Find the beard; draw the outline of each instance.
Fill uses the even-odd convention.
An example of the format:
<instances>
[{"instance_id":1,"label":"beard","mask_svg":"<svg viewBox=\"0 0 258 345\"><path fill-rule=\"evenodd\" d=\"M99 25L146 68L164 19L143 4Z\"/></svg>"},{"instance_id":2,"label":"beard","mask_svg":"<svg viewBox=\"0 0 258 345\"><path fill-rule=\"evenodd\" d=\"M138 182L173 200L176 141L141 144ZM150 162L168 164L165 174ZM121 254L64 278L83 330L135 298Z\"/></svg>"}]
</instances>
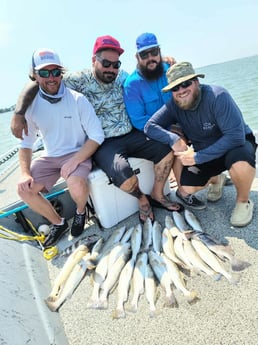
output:
<instances>
[{"instance_id":1,"label":"beard","mask_svg":"<svg viewBox=\"0 0 258 345\"><path fill-rule=\"evenodd\" d=\"M116 78L117 76L117 74L110 72L102 72L98 70L95 67L95 75L99 81L100 81L106 84L112 83Z\"/></svg>"},{"instance_id":2,"label":"beard","mask_svg":"<svg viewBox=\"0 0 258 345\"><path fill-rule=\"evenodd\" d=\"M184 99L178 99L174 97L174 101L177 105L180 108L184 110L195 110L199 104L201 97L201 91L199 87L194 90L190 98Z\"/></svg>"},{"instance_id":3,"label":"beard","mask_svg":"<svg viewBox=\"0 0 258 345\"><path fill-rule=\"evenodd\" d=\"M155 80L162 76L164 72L164 69L162 61L161 60L158 64L155 60L149 60L147 65L145 66L138 64L138 67L141 73L146 79L151 81L154 80ZM157 64L155 69L151 70L148 69L148 65L151 63L155 63Z\"/></svg>"}]
</instances>

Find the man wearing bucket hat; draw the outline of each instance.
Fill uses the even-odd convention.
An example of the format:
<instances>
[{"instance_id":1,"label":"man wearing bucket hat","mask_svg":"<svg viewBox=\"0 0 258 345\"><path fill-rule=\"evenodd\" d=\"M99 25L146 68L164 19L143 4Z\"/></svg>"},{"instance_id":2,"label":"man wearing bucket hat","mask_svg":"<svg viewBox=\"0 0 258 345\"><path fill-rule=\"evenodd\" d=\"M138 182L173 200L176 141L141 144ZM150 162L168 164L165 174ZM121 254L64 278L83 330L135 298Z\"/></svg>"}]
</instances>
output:
<instances>
[{"instance_id":1,"label":"man wearing bucket hat","mask_svg":"<svg viewBox=\"0 0 258 345\"><path fill-rule=\"evenodd\" d=\"M223 171L228 170L236 190L236 203L231 216L230 221L233 226L242 227L251 222L253 213L253 203L249 196L252 183L255 176L255 153L257 145L251 129L245 122L240 110L228 92L222 87L211 85L200 84L198 78L204 78L204 74L197 74L189 62L181 62L171 66L167 73L168 85L163 88L164 92L172 91L173 96L170 101L154 114L145 126L145 132L148 136L172 147L180 139L178 135L166 129L174 123L179 123L185 135L193 146L184 151L175 151L175 155L181 160L183 167L180 179L185 194L176 193L177 197L184 202L188 203L188 196L204 188L209 186L207 197L208 201L217 201L222 197L224 178Z\"/></svg>"},{"instance_id":2,"label":"man wearing bucket hat","mask_svg":"<svg viewBox=\"0 0 258 345\"><path fill-rule=\"evenodd\" d=\"M49 192L61 175L66 180L69 191L77 207L71 228L72 236L78 236L83 232L85 223L85 209L89 193L88 186L86 181L92 165L91 160L92 155L104 139L104 132L92 106L83 95L67 88L62 81L63 67L57 53L52 50L43 48L35 51L32 57L32 71L39 88L35 98L25 113L28 129L28 133L20 143L19 157L21 172L21 179L18 184L18 193L22 200L26 203L35 211L47 219L53 225L44 243L44 248L54 245L64 234L69 229L67 221L59 215L51 204L42 196L40 192ZM44 144L44 154L32 161L32 149L39 130Z\"/></svg>"},{"instance_id":3,"label":"man wearing bucket hat","mask_svg":"<svg viewBox=\"0 0 258 345\"><path fill-rule=\"evenodd\" d=\"M123 97L123 84L128 74L120 69L121 64L120 55L124 52L119 43L114 37L106 35L98 37L95 42L93 49L92 63L93 67L90 71L86 69L75 73L66 73L64 76L65 85L85 95L92 104L95 110L97 115L101 121L105 136L105 141L99 148L94 155L94 160L99 167L106 173L115 186L137 198L139 206L139 220L143 223L149 217L153 222L154 216L148 197L140 190L138 179L131 166L127 158L132 157L143 158L154 162L154 171L155 177L151 194L153 199L159 207L164 208L169 211L182 211L183 207L180 203L171 201L164 193L164 188L173 159L172 152L168 146L156 141L149 140L144 133L133 128L125 108ZM22 110L17 111L20 115L15 116L22 116L23 110L22 101L20 106Z\"/></svg>"}]
</instances>

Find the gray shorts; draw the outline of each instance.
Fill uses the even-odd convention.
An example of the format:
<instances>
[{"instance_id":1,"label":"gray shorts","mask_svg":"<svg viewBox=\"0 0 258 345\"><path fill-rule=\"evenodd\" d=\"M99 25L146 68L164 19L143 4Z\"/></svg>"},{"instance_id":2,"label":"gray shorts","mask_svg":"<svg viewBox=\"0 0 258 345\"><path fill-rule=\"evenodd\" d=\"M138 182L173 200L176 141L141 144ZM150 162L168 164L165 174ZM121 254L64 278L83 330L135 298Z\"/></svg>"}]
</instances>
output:
<instances>
[{"instance_id":1,"label":"gray shorts","mask_svg":"<svg viewBox=\"0 0 258 345\"><path fill-rule=\"evenodd\" d=\"M49 192L54 185L60 177L60 172L62 167L76 152L62 156L58 157L41 157L36 159L32 161L31 168L31 174L35 182L36 183L44 186L45 189L43 191ZM92 163L91 158L79 164L77 168L69 176L79 176L87 180L87 179L92 167Z\"/></svg>"}]
</instances>

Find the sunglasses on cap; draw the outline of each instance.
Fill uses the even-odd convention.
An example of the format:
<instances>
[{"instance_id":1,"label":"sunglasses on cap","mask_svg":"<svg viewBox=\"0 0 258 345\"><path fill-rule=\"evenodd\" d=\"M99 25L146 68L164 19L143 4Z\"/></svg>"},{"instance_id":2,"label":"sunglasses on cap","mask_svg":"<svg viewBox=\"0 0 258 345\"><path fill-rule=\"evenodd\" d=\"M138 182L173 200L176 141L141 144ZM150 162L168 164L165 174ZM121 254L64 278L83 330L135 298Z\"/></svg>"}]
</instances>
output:
<instances>
[{"instance_id":1,"label":"sunglasses on cap","mask_svg":"<svg viewBox=\"0 0 258 345\"><path fill-rule=\"evenodd\" d=\"M181 86L184 90L185 89L191 85L192 85L193 81L197 79L195 78L188 80L181 83L172 88L171 89L172 92L177 92L180 88Z\"/></svg>"},{"instance_id":2,"label":"sunglasses on cap","mask_svg":"<svg viewBox=\"0 0 258 345\"><path fill-rule=\"evenodd\" d=\"M99 61L104 68L108 68L112 65L113 68L115 69L119 69L121 65L121 61L120 60L116 61L113 62L106 59L101 58L100 56L96 56L97 61Z\"/></svg>"},{"instance_id":3,"label":"sunglasses on cap","mask_svg":"<svg viewBox=\"0 0 258 345\"><path fill-rule=\"evenodd\" d=\"M160 51L159 47L155 47L157 48L154 48L150 50L143 51L137 54L139 55L142 60L143 58L143 60L148 58L149 54L150 55L153 57L154 57L158 56Z\"/></svg>"},{"instance_id":4,"label":"sunglasses on cap","mask_svg":"<svg viewBox=\"0 0 258 345\"><path fill-rule=\"evenodd\" d=\"M59 69L48 70L46 69L41 69L37 71L37 73L40 77L45 78L49 78L51 74L54 77L60 77L62 73L63 72Z\"/></svg>"}]
</instances>

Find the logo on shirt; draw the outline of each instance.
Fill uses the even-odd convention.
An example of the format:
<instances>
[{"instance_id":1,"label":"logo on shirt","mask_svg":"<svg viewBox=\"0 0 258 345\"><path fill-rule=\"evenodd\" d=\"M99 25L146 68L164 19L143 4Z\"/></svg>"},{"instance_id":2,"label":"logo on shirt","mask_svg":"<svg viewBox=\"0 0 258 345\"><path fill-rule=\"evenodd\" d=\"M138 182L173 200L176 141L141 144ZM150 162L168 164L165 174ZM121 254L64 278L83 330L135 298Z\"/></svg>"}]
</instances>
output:
<instances>
[{"instance_id":1,"label":"logo on shirt","mask_svg":"<svg viewBox=\"0 0 258 345\"><path fill-rule=\"evenodd\" d=\"M204 123L203 126L203 130L211 130L215 125L216 124L208 123Z\"/></svg>"}]
</instances>

